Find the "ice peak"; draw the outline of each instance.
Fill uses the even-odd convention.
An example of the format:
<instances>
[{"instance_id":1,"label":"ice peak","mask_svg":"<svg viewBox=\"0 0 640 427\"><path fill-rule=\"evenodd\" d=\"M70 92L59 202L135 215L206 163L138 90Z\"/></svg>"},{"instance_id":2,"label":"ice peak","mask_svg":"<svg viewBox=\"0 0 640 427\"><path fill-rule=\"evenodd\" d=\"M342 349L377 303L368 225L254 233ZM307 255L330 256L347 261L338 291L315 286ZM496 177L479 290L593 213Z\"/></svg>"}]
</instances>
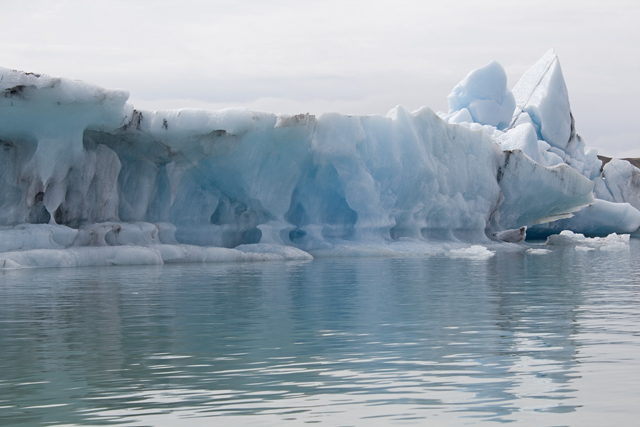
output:
<instances>
[{"instance_id":1,"label":"ice peak","mask_svg":"<svg viewBox=\"0 0 640 427\"><path fill-rule=\"evenodd\" d=\"M529 70L528 69L511 91L513 92L515 98L517 107L521 107L526 105L533 93L553 64L558 61L558 57L554 49L551 47ZM518 114L518 110L516 108L516 114Z\"/></svg>"},{"instance_id":2,"label":"ice peak","mask_svg":"<svg viewBox=\"0 0 640 427\"><path fill-rule=\"evenodd\" d=\"M464 109L468 110L474 122L484 125L490 125L502 129L509 125L515 106L514 97L507 87L507 78L504 68L495 60L488 64L469 73L459 84L455 86L448 98L449 106L449 113L455 113Z\"/></svg>"},{"instance_id":3,"label":"ice peak","mask_svg":"<svg viewBox=\"0 0 640 427\"><path fill-rule=\"evenodd\" d=\"M538 139L545 141L554 147L565 150L572 135L572 121L568 93L558 57L553 49L549 49L538 62L523 75L512 91L516 101L516 107L510 127L514 127L527 120L525 113L529 116L538 134Z\"/></svg>"}]
</instances>

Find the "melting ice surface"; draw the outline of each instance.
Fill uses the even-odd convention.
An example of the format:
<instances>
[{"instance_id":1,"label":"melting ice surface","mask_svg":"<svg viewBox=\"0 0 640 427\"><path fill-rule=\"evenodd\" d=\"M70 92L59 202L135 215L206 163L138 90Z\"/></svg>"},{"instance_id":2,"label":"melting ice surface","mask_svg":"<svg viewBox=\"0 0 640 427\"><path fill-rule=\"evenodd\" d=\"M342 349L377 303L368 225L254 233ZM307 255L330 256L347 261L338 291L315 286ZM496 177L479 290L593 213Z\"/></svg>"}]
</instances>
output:
<instances>
[{"instance_id":1,"label":"melting ice surface","mask_svg":"<svg viewBox=\"0 0 640 427\"><path fill-rule=\"evenodd\" d=\"M336 114L281 116L236 108L214 111L188 109L173 111L141 111L126 103L129 94L61 78L0 68L0 268L200 262L309 259L313 256L417 254L450 251L489 251L496 241L522 241L515 231L528 227L528 233L542 237L567 229L589 235L634 233L640 226L639 171L627 161L613 160L602 169L595 150L587 148L576 130L557 54L550 51L509 91L503 67L495 61L469 74L449 95L450 112L437 114L425 107L412 112L398 105L385 116L352 116Z\"/></svg>"}]
</instances>

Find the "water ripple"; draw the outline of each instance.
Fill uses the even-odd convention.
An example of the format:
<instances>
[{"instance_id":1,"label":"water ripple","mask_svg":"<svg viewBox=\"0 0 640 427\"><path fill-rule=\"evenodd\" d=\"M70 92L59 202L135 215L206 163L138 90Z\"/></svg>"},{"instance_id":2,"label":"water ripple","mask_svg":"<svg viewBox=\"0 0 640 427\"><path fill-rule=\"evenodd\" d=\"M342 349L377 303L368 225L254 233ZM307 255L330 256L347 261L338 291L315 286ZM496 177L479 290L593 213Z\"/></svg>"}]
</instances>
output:
<instances>
[{"instance_id":1,"label":"water ripple","mask_svg":"<svg viewBox=\"0 0 640 427\"><path fill-rule=\"evenodd\" d=\"M10 271L0 273L0 425L210 425L212 417L222 425L272 425L310 423L337 425L438 425L519 422L538 425L556 424L575 425L630 424L639 414L635 401L640 392L640 269L631 261L640 255L640 245L633 239L629 257L598 251L580 253L570 248L554 248L552 256L531 257L518 253L498 253L483 263L435 256L423 259L327 259L305 264L270 263L259 265L172 266Z\"/></svg>"}]
</instances>

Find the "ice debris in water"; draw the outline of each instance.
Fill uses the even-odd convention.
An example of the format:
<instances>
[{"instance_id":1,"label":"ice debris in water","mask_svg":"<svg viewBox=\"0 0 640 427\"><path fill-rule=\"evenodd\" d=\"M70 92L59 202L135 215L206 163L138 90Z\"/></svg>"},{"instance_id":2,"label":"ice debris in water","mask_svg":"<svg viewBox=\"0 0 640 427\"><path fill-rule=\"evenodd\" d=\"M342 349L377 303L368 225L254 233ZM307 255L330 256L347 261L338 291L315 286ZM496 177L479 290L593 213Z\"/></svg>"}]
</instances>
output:
<instances>
[{"instance_id":1,"label":"ice debris in water","mask_svg":"<svg viewBox=\"0 0 640 427\"><path fill-rule=\"evenodd\" d=\"M603 249L605 250L614 249L624 249L628 248L630 237L628 234L623 235L619 235L615 233L609 235L605 237L598 237L590 238L586 237L582 234L572 232L568 230L564 230L560 234L552 235L547 238L546 244L554 246L574 246Z\"/></svg>"},{"instance_id":2,"label":"ice debris in water","mask_svg":"<svg viewBox=\"0 0 640 427\"><path fill-rule=\"evenodd\" d=\"M485 247L480 245L472 245L471 247L467 248L452 250L447 254L452 258L464 258L474 260L485 260L490 258L494 256L495 252L489 250Z\"/></svg>"},{"instance_id":3,"label":"ice debris in water","mask_svg":"<svg viewBox=\"0 0 640 427\"><path fill-rule=\"evenodd\" d=\"M540 238L567 229L590 235L635 232L640 226L640 170L625 161L613 160L601 170L602 163L577 133L559 60L552 49L509 91L503 67L495 61L470 73L451 91L448 113L436 113L425 107L412 112L398 105L385 116L348 116L335 113L280 115L230 108L218 111L187 109L171 111L137 110L127 103L128 93L66 79L0 68L0 268L126 264L311 259L315 253L324 256L446 252L443 241L477 245L449 253L454 256L490 257L493 253L481 245L495 241L520 242L527 235ZM417 244L434 250L416 250Z\"/></svg>"},{"instance_id":4,"label":"ice debris in water","mask_svg":"<svg viewBox=\"0 0 640 427\"><path fill-rule=\"evenodd\" d=\"M550 253L552 252L548 249L536 248L528 248L526 252L527 254L536 255L545 255Z\"/></svg>"}]
</instances>

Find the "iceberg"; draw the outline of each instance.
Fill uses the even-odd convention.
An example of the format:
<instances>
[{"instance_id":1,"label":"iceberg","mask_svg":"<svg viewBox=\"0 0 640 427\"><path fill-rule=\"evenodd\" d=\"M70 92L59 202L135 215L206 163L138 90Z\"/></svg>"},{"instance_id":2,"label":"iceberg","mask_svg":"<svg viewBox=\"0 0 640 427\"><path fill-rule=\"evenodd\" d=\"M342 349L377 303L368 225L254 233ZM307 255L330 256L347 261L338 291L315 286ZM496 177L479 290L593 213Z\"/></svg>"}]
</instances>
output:
<instances>
[{"instance_id":1,"label":"iceberg","mask_svg":"<svg viewBox=\"0 0 640 427\"><path fill-rule=\"evenodd\" d=\"M487 254L477 248L493 241L520 242L526 233L558 233L557 225L587 234L635 232L640 225L637 173L619 160L608 163L601 172L602 163L576 132L558 56L551 50L509 91L503 67L495 61L470 73L450 94L448 113L436 113L425 106L413 112L399 105L385 115L343 115L338 113L281 115L231 108L218 111L187 109L168 111L137 110L127 102L127 91L105 89L82 82L0 68L0 268L191 262L210 262L312 259L314 254L385 253L401 246L454 244L453 254Z\"/></svg>"}]
</instances>

